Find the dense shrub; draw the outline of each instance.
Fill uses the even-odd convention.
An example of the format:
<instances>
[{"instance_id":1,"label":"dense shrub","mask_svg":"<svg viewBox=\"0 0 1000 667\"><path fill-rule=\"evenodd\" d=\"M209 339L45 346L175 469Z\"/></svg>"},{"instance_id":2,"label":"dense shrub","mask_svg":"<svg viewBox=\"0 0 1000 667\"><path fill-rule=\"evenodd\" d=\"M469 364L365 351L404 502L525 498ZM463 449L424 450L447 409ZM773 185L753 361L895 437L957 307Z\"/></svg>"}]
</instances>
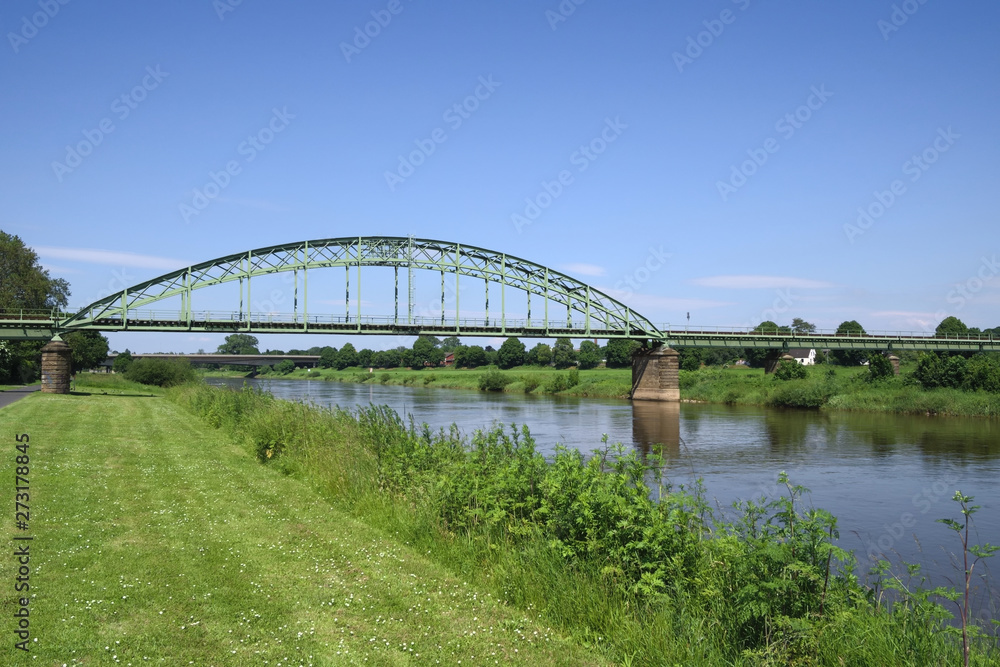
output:
<instances>
[{"instance_id":1,"label":"dense shrub","mask_svg":"<svg viewBox=\"0 0 1000 667\"><path fill-rule=\"evenodd\" d=\"M940 387L995 392L1000 392L1000 360L995 353L980 353L968 359L959 355L944 356L936 353L921 353L913 377L924 389L931 389Z\"/></svg>"},{"instance_id":2,"label":"dense shrub","mask_svg":"<svg viewBox=\"0 0 1000 667\"><path fill-rule=\"evenodd\" d=\"M116 356L112 364L112 369L114 373L120 374L124 374L134 361L130 351L127 349Z\"/></svg>"},{"instance_id":3,"label":"dense shrub","mask_svg":"<svg viewBox=\"0 0 1000 667\"><path fill-rule=\"evenodd\" d=\"M277 373L283 375L288 374L295 370L295 365L293 361L289 359L286 359L273 366L273 370Z\"/></svg>"},{"instance_id":4,"label":"dense shrub","mask_svg":"<svg viewBox=\"0 0 1000 667\"><path fill-rule=\"evenodd\" d=\"M875 382L895 377L895 372L891 362L885 355L876 352L869 355L868 375L865 378L870 382Z\"/></svg>"},{"instance_id":5,"label":"dense shrub","mask_svg":"<svg viewBox=\"0 0 1000 667\"><path fill-rule=\"evenodd\" d=\"M489 366L484 373L479 376L478 383L479 389L485 391L503 391L506 386L515 380L502 372L495 366Z\"/></svg>"},{"instance_id":6,"label":"dense shrub","mask_svg":"<svg viewBox=\"0 0 1000 667\"><path fill-rule=\"evenodd\" d=\"M187 360L176 360L141 358L132 362L124 374L126 379L143 384L165 387L175 386L195 379L195 373Z\"/></svg>"},{"instance_id":7,"label":"dense shrub","mask_svg":"<svg viewBox=\"0 0 1000 667\"><path fill-rule=\"evenodd\" d=\"M524 386L524 393L532 393L540 384L539 378L534 374L524 374L520 379Z\"/></svg>"},{"instance_id":8,"label":"dense shrub","mask_svg":"<svg viewBox=\"0 0 1000 667\"><path fill-rule=\"evenodd\" d=\"M969 389L1000 393L1000 355L994 354L978 354L969 359L966 366L965 386Z\"/></svg>"},{"instance_id":9,"label":"dense shrub","mask_svg":"<svg viewBox=\"0 0 1000 667\"><path fill-rule=\"evenodd\" d=\"M805 366L795 361L785 361L780 362L780 363L774 374L774 380L785 381L796 379L803 379L807 377L807 371Z\"/></svg>"}]
</instances>

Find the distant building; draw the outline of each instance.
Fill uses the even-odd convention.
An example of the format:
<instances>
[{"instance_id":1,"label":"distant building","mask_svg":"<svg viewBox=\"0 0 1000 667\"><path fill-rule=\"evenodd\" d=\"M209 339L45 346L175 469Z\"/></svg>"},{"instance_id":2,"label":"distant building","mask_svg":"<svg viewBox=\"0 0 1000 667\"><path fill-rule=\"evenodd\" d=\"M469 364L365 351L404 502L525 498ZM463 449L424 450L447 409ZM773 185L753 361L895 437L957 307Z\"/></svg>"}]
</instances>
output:
<instances>
[{"instance_id":1,"label":"distant building","mask_svg":"<svg viewBox=\"0 0 1000 667\"><path fill-rule=\"evenodd\" d=\"M787 353L791 356L801 365L815 365L816 350L814 349L797 348L799 349L790 349Z\"/></svg>"},{"instance_id":2,"label":"distant building","mask_svg":"<svg viewBox=\"0 0 1000 667\"><path fill-rule=\"evenodd\" d=\"M445 355L443 364L447 367L454 365L454 352L450 352Z\"/></svg>"}]
</instances>

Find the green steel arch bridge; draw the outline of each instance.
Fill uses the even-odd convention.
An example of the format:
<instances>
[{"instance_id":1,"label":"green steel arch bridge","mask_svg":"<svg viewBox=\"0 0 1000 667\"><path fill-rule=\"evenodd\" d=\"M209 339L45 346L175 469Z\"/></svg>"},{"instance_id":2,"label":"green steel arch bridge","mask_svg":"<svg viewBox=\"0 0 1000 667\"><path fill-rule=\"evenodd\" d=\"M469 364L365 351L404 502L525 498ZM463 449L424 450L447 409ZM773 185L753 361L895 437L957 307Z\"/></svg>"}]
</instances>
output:
<instances>
[{"instance_id":1,"label":"green steel arch bridge","mask_svg":"<svg viewBox=\"0 0 1000 667\"><path fill-rule=\"evenodd\" d=\"M990 335L946 336L914 332L884 332L861 334L760 332L749 328L699 328L659 326L614 298L566 274L505 253L457 243L408 237L376 237L325 238L265 247L213 259L144 281L98 300L76 312L40 311L0 311L0 339L45 340L69 331L138 332L297 333L480 336L563 337L641 340L656 346L859 349L867 350L1000 351L1000 339ZM344 269L344 310L341 314L308 312L310 275L315 295L319 270ZM254 285L271 274L292 274L292 312L252 310ZM392 313L363 314L363 286L375 281L380 292L389 282L365 279L375 269L393 271ZM440 275L440 310L433 315L415 312L415 272ZM226 284L239 284L239 305L231 310L208 310L195 307L195 296L202 290ZM471 304L460 299L463 282L480 282L483 296ZM329 281L317 283L319 291L330 297ZM509 296L520 295L515 316Z\"/></svg>"}]
</instances>

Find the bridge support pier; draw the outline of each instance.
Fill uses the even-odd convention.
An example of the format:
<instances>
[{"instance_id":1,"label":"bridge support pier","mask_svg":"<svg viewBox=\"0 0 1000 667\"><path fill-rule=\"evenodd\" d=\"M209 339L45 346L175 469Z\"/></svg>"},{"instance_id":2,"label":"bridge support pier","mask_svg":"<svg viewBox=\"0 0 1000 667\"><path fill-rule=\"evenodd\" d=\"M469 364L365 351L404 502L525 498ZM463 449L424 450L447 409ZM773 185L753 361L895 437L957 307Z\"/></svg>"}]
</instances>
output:
<instances>
[{"instance_id":1,"label":"bridge support pier","mask_svg":"<svg viewBox=\"0 0 1000 667\"><path fill-rule=\"evenodd\" d=\"M57 335L53 340L43 347L41 351L42 356L41 367L41 392L46 393L69 394L70 384L72 372L72 349Z\"/></svg>"},{"instance_id":2,"label":"bridge support pier","mask_svg":"<svg viewBox=\"0 0 1000 667\"><path fill-rule=\"evenodd\" d=\"M794 357L780 350L772 350L767 356L765 360L765 374L773 374L779 367L782 361L795 361Z\"/></svg>"},{"instance_id":3,"label":"bridge support pier","mask_svg":"<svg viewBox=\"0 0 1000 667\"><path fill-rule=\"evenodd\" d=\"M665 401L678 402L680 398L679 391L679 352L668 347L656 347L638 351L632 359L632 400Z\"/></svg>"}]
</instances>

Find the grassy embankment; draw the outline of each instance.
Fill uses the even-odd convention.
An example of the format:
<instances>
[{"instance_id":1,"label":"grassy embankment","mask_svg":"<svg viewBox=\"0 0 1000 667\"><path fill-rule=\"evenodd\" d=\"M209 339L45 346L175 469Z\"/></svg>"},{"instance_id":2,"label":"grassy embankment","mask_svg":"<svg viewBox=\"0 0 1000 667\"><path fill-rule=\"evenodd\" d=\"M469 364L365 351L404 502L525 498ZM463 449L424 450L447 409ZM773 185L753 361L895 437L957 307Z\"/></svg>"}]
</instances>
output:
<instances>
[{"instance_id":1,"label":"grassy embankment","mask_svg":"<svg viewBox=\"0 0 1000 667\"><path fill-rule=\"evenodd\" d=\"M681 397L705 402L783 407L792 407L907 414L989 417L1000 417L1000 394L979 391L975 392L944 388L924 389L910 379L911 369L904 368L900 376L873 382L867 381L867 368L848 368L823 365L807 367L807 378L783 381L764 375L763 371L707 368L694 372L680 372Z\"/></svg>"},{"instance_id":2,"label":"grassy embankment","mask_svg":"<svg viewBox=\"0 0 1000 667\"><path fill-rule=\"evenodd\" d=\"M589 459L565 450L549 463L535 453L529 436L495 429L463 443L455 433L407 429L396 416L375 408L352 414L280 401L254 390L235 391L189 386L170 391L171 398L227 433L266 466L312 486L334 508L378 528L503 600L624 665L951 665L960 662L960 640L944 626L945 610L933 601L940 598L884 573L867 586L854 578L852 558L831 545L836 521L826 513L801 507L800 490L789 486L787 496L743 506L739 518L717 520L699 492L649 484L653 471L633 456L613 450ZM1000 664L994 641L974 640L972 664ZM894 590L899 600L892 610L885 605L885 591Z\"/></svg>"},{"instance_id":3,"label":"grassy embankment","mask_svg":"<svg viewBox=\"0 0 1000 667\"><path fill-rule=\"evenodd\" d=\"M5 443L0 468L6 491L5 544L15 535L31 534L30 655L14 648L16 563L11 547L0 563L3 584L0 665L224 665L457 664L604 664L600 656L548 629L535 612L512 609L481 586L472 586L399 537L365 524L317 495L310 485L262 465L226 433L215 430L164 397L164 392L116 378L81 375L74 396L34 394L0 411ZM29 433L30 531L14 531L15 434ZM344 443L337 446L338 457L357 458L350 469L363 471L367 458Z\"/></svg>"},{"instance_id":4,"label":"grassy embankment","mask_svg":"<svg viewBox=\"0 0 1000 667\"><path fill-rule=\"evenodd\" d=\"M806 379L778 380L759 369L706 367L696 371L680 371L681 399L703 402L748 405L912 414L989 417L1000 417L1000 394L939 388L927 391L908 379L913 368L904 367L901 376L873 383L867 381L868 369L821 365L807 368ZM570 372L530 366L501 372L510 382L503 388L506 392L573 396L626 398L630 392L631 369L598 369L579 371L579 384L565 389ZM356 368L338 371L331 369L299 369L288 375L266 375L261 377L372 383L423 387L478 390L483 369L407 369L377 370L372 373Z\"/></svg>"}]
</instances>

